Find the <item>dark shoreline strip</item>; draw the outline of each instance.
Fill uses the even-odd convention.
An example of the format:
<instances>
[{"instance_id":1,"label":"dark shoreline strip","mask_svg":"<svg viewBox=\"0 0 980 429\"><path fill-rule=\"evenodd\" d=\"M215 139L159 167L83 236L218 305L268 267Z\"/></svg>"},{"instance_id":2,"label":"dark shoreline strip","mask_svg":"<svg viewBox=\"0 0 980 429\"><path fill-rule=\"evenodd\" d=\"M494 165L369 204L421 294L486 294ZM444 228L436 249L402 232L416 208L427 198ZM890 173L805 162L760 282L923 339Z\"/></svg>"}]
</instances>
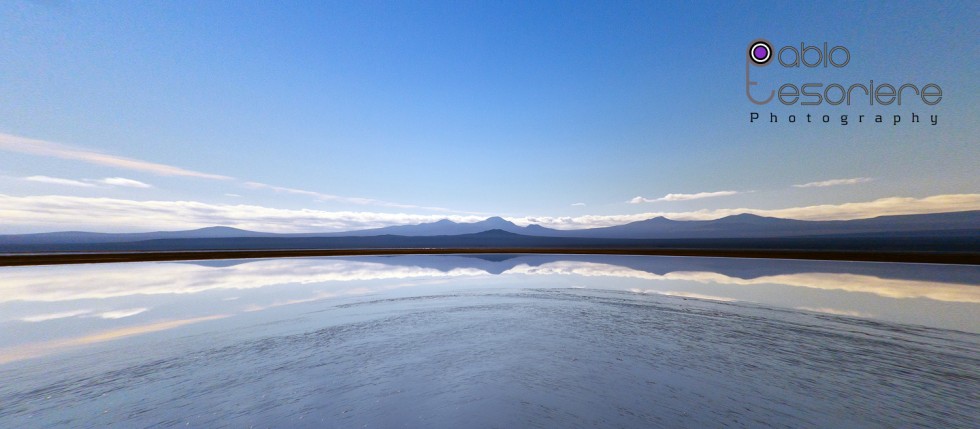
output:
<instances>
[{"instance_id":1,"label":"dark shoreline strip","mask_svg":"<svg viewBox=\"0 0 980 429\"><path fill-rule=\"evenodd\" d=\"M392 249L335 249L208 251L125 252L60 253L56 254L16 254L0 255L0 266L18 266L161 261L274 258L293 257L394 255L419 254L577 254L673 256L816 260L942 264L980 265L980 254L974 253L879 252L853 251L821 251L738 249L596 249L582 248L578 249L560 248L396 248Z\"/></svg>"}]
</instances>

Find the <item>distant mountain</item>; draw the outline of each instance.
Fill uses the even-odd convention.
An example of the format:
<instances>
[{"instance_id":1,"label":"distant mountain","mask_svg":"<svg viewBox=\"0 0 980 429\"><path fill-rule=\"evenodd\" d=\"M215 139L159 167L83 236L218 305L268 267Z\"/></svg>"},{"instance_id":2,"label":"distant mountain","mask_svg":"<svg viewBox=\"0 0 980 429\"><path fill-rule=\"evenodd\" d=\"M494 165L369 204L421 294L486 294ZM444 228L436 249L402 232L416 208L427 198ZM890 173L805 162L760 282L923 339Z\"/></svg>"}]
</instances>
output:
<instances>
[{"instance_id":1,"label":"distant mountain","mask_svg":"<svg viewBox=\"0 0 980 429\"><path fill-rule=\"evenodd\" d=\"M528 234L528 229L517 225L500 217L491 217L485 220L471 223L457 223L446 219L435 222L412 225L404 225L345 232L325 234L303 234L307 236L368 236L391 235L416 236L431 236L472 234L492 230L497 230L526 235L540 235L538 234Z\"/></svg>"},{"instance_id":2,"label":"distant mountain","mask_svg":"<svg viewBox=\"0 0 980 429\"><path fill-rule=\"evenodd\" d=\"M428 236L469 234L494 229L525 235L554 237L649 239L700 238L745 238L869 234L928 234L934 232L980 230L980 211L967 211L935 214L885 216L867 219L840 221L806 221L759 216L751 214L741 214L708 221L679 221L658 217L611 227L571 230L558 230L535 225L521 227L499 217L494 217L476 223L457 223L447 220L416 225L408 225L331 234L317 236L372 236L389 234L412 236Z\"/></svg>"},{"instance_id":3,"label":"distant mountain","mask_svg":"<svg viewBox=\"0 0 980 429\"><path fill-rule=\"evenodd\" d=\"M256 232L229 227L217 226L183 231L168 231L137 233L100 233L73 231L14 235L0 235L0 246L7 244L70 244L93 243L109 243L130 242L161 239L203 238L254 237L266 237L275 236L279 234Z\"/></svg>"},{"instance_id":4,"label":"distant mountain","mask_svg":"<svg viewBox=\"0 0 980 429\"><path fill-rule=\"evenodd\" d=\"M319 245L329 248L352 247L425 247L429 245L449 247L489 247L492 243L511 246L572 246L576 243L626 246L631 247L639 245L628 240L701 240L703 246L712 240L749 239L755 240L797 238L847 239L856 243L873 239L912 239L955 238L968 249L980 248L980 210L948 213L890 216L844 221L804 221L743 214L707 221L678 221L659 217L611 227L574 230L559 230L533 225L522 227L497 216L471 223L458 223L447 220L415 225L406 225L338 233L277 234L250 231L226 227L214 227L182 231L110 234L72 231L36 234L0 235L0 251L12 252L33 251L42 252L102 249L180 249L184 246L189 249L230 248L237 245L253 248L310 248ZM141 243L137 245L122 245L126 243Z\"/></svg>"}]
</instances>

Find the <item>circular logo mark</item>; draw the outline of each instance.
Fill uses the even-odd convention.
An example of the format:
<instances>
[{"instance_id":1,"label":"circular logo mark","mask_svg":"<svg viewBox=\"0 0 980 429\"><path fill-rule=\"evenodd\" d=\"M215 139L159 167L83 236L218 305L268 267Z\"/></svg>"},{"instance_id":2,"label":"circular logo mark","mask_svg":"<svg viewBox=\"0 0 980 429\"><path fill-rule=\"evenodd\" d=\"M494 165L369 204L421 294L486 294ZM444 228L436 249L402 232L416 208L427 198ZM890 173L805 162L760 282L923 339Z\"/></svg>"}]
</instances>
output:
<instances>
[{"instance_id":1,"label":"circular logo mark","mask_svg":"<svg viewBox=\"0 0 980 429\"><path fill-rule=\"evenodd\" d=\"M751 43L749 46L748 57L757 65L765 65L772 59L772 47L767 41L760 39Z\"/></svg>"}]
</instances>

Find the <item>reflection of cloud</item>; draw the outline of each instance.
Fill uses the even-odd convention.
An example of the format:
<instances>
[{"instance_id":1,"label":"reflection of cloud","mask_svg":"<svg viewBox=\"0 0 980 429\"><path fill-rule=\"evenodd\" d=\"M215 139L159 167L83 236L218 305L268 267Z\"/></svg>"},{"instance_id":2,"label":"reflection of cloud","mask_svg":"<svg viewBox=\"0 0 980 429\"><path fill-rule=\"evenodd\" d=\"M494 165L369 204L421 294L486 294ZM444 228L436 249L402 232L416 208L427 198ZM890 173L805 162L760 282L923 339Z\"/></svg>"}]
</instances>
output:
<instances>
[{"instance_id":1,"label":"reflection of cloud","mask_svg":"<svg viewBox=\"0 0 980 429\"><path fill-rule=\"evenodd\" d=\"M727 196L735 195L741 193L737 191L718 191L714 192L703 192L691 194L675 193L671 193L659 198L651 199L638 196L630 200L629 203L634 204L657 202L683 201L707 198Z\"/></svg>"},{"instance_id":2,"label":"reflection of cloud","mask_svg":"<svg viewBox=\"0 0 980 429\"><path fill-rule=\"evenodd\" d=\"M71 311L55 313L51 313L24 317L18 320L26 322L40 322L59 319L74 317L86 314L91 313L91 310L74 310L76 311Z\"/></svg>"},{"instance_id":3,"label":"reflection of cloud","mask_svg":"<svg viewBox=\"0 0 980 429\"><path fill-rule=\"evenodd\" d=\"M15 346L7 348L0 348L0 365L15 361L33 358L53 353L66 348L86 345L110 341L126 337L166 330L194 323L224 318L228 315L215 315L210 316L170 321L123 328L106 331L71 339L58 340Z\"/></svg>"},{"instance_id":4,"label":"reflection of cloud","mask_svg":"<svg viewBox=\"0 0 980 429\"><path fill-rule=\"evenodd\" d=\"M375 290L366 288L354 288L346 290L344 293L324 292L319 292L310 297L290 300L278 301L265 305L250 305L244 308L243 311L250 312L265 310L266 309L289 305L307 303L338 297L344 295L364 295L376 292Z\"/></svg>"},{"instance_id":5,"label":"reflection of cloud","mask_svg":"<svg viewBox=\"0 0 980 429\"><path fill-rule=\"evenodd\" d=\"M279 259L252 262L226 267L209 267L186 264L133 263L108 266L88 265L50 267L41 271L36 267L12 267L4 269L4 274L0 279L0 303L16 301L39 302L56 302L87 299L103 299L136 295L191 294L214 290L245 290L277 285L374 280L383 280L440 277L444 278L489 275L486 271L472 268L455 268L447 272L429 268L394 266L378 263L323 259Z\"/></svg>"},{"instance_id":6,"label":"reflection of cloud","mask_svg":"<svg viewBox=\"0 0 980 429\"><path fill-rule=\"evenodd\" d=\"M738 301L734 298L716 296L696 293L676 291L661 291L650 289L642 289L634 288L629 290L634 293L647 294L656 294L670 296L716 301L729 302Z\"/></svg>"},{"instance_id":7,"label":"reflection of cloud","mask_svg":"<svg viewBox=\"0 0 980 429\"><path fill-rule=\"evenodd\" d=\"M699 273L670 273L672 278L709 283L734 284L741 285L774 284L828 290L837 290L849 292L872 293L883 297L900 299L925 298L940 301L972 303L980 303L980 288L970 285L899 279L886 279L873 276L842 273L803 273L767 276L751 279L734 278L715 273L697 272Z\"/></svg>"},{"instance_id":8,"label":"reflection of cloud","mask_svg":"<svg viewBox=\"0 0 980 429\"><path fill-rule=\"evenodd\" d=\"M822 307L818 308L810 307L796 307L796 309L801 310L815 312L838 315L847 316L867 318L873 317L873 315L866 313L855 311L844 310L829 308Z\"/></svg>"},{"instance_id":9,"label":"reflection of cloud","mask_svg":"<svg viewBox=\"0 0 980 429\"><path fill-rule=\"evenodd\" d=\"M447 279L463 277L489 276L489 272L476 268L456 268L446 271L415 266L389 265L382 263L333 259L274 259L246 263L225 267L210 267L188 264L133 263L128 264L53 266L40 271L37 267L7 267L0 279L0 303L17 301L36 302L57 302L88 299L103 299L137 295L192 294L215 290L245 290L277 285L376 280L421 279ZM577 261L558 261L535 266L520 264L502 274L507 275L574 275L586 277L610 277L665 281L688 281L708 284L737 285L777 285L849 292L869 293L895 299L920 298L951 302L980 303L980 288L970 285L912 280L879 278L874 276L842 273L804 273L784 274L745 279L712 272L694 271L678 271L661 275L616 265Z\"/></svg>"},{"instance_id":10,"label":"reflection of cloud","mask_svg":"<svg viewBox=\"0 0 980 429\"><path fill-rule=\"evenodd\" d=\"M105 319L119 319L123 318L128 317L142 313L148 310L147 308L136 308L132 309L104 312L99 314L98 317Z\"/></svg>"},{"instance_id":11,"label":"reflection of cloud","mask_svg":"<svg viewBox=\"0 0 980 429\"><path fill-rule=\"evenodd\" d=\"M564 275L605 276L654 280L675 280L732 285L752 285L773 284L797 287L853 292L870 293L884 297L901 299L910 298L925 298L941 301L973 303L980 303L980 288L970 285L932 282L919 280L885 279L873 276L841 273L801 273L766 276L749 279L743 279L712 272L673 272L661 275L619 266L605 264L584 262L562 261L549 263L534 267L522 264L511 269L506 273L537 275Z\"/></svg>"}]
</instances>

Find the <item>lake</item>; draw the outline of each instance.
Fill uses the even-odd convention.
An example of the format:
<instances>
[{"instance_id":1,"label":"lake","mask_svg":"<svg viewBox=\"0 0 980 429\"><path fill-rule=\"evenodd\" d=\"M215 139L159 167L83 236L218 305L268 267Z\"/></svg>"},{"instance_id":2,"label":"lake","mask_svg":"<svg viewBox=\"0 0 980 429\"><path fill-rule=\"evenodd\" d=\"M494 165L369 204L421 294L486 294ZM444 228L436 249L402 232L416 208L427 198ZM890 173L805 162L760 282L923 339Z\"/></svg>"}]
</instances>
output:
<instances>
[{"instance_id":1,"label":"lake","mask_svg":"<svg viewBox=\"0 0 980 429\"><path fill-rule=\"evenodd\" d=\"M967 266L710 258L560 255L381 256L73 265L0 268L0 428L65 427L584 427L972 427L980 418L980 267Z\"/></svg>"}]
</instances>

